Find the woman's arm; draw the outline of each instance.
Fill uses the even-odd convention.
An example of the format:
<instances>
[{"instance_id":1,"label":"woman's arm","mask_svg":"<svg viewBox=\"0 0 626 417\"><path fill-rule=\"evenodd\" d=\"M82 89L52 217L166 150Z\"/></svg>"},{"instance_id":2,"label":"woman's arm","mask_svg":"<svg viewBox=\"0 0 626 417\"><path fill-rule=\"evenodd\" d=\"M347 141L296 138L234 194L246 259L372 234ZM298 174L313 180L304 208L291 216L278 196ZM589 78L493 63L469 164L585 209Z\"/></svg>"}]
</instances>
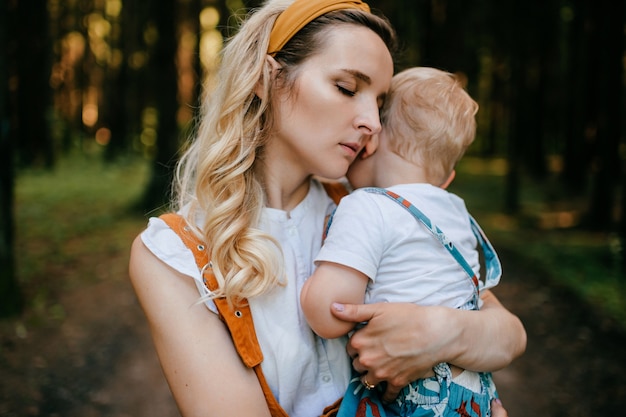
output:
<instances>
[{"instance_id":1,"label":"woman's arm","mask_svg":"<svg viewBox=\"0 0 626 417\"><path fill-rule=\"evenodd\" d=\"M159 260L145 247L140 238L136 238L132 246L129 272L136 294L149 322L154 343L166 378L182 416L229 416L238 415L266 417L270 416L261 388L254 371L246 367L237 354L227 329L215 314L209 311L204 304L197 304L199 294L192 279L175 271Z\"/></svg>"},{"instance_id":2,"label":"woman's arm","mask_svg":"<svg viewBox=\"0 0 626 417\"><path fill-rule=\"evenodd\" d=\"M366 289L369 278L355 269L332 262L320 262L315 271L306 281L301 292L301 305L309 326L320 336L324 338L336 338L344 335L354 328L356 323L337 319L331 312L331 307L334 302L354 304L363 304Z\"/></svg>"},{"instance_id":3,"label":"woman's arm","mask_svg":"<svg viewBox=\"0 0 626 417\"><path fill-rule=\"evenodd\" d=\"M447 362L466 369L481 371L493 371L508 365L513 359L522 354L526 346L526 333L520 320L502 306L489 290L482 295L484 303L481 311L468 311L435 306L427 307L406 303L382 303L366 305L344 305L342 309L333 309L333 313L341 320L356 322L368 321L368 325L356 332L350 339L347 352L354 358L353 365L358 372L368 372L367 382L374 384L387 380L387 389L384 399L392 401L403 386L428 374L436 363Z\"/></svg>"}]
</instances>

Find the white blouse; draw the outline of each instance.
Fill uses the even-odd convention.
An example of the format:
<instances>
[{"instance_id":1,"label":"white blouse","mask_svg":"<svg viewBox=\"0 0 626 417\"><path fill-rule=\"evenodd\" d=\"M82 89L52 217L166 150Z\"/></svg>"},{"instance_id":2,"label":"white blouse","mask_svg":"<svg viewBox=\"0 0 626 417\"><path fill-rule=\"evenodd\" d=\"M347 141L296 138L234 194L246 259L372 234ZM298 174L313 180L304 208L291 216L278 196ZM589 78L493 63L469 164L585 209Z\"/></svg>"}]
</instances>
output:
<instances>
[{"instance_id":1,"label":"white blouse","mask_svg":"<svg viewBox=\"0 0 626 417\"><path fill-rule=\"evenodd\" d=\"M269 385L280 404L291 417L315 417L320 415L324 407L333 403L344 394L350 375L350 362L345 350L345 338L327 340L317 337L308 326L300 307L299 296L303 283L313 272L313 260L320 249L325 219L335 205L318 182L312 181L309 193L301 203L290 212L268 208L263 211L260 228L275 238L280 244L283 252L287 282L286 287L278 287L263 295L249 300L256 332L264 357L262 368ZM200 296L205 296L207 292L192 253L163 221L157 218L150 218L148 227L142 234L143 243L162 261L176 270L194 279ZM211 311L216 312L215 304L209 299L205 304Z\"/></svg>"}]
</instances>

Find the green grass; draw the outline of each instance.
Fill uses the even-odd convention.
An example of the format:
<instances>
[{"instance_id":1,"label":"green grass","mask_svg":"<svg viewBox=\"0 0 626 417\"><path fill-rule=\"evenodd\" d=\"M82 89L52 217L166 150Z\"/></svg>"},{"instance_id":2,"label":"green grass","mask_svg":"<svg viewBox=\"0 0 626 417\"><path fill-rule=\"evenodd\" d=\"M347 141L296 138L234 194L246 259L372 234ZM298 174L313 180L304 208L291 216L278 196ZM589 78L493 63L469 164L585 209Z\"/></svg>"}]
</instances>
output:
<instances>
[{"instance_id":1,"label":"green grass","mask_svg":"<svg viewBox=\"0 0 626 417\"><path fill-rule=\"evenodd\" d=\"M15 199L15 249L18 280L26 299L30 320L62 319L64 314L58 300L63 291L78 288L83 285L90 285L104 279L125 279L128 252L133 236L137 234L145 224L146 219L130 210L142 192L148 177L148 164L141 160L109 165L102 163L98 155L82 155L60 160L54 170L27 170L19 173L16 180Z\"/></svg>"}]
</instances>

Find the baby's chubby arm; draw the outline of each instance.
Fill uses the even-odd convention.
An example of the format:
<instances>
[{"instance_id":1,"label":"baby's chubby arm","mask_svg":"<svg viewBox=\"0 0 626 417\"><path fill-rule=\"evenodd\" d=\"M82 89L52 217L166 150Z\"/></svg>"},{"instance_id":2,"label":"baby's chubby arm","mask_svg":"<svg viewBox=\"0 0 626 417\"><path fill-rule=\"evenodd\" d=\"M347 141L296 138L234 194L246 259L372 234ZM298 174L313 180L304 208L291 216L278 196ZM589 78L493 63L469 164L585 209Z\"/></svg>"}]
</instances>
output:
<instances>
[{"instance_id":1,"label":"baby's chubby arm","mask_svg":"<svg viewBox=\"0 0 626 417\"><path fill-rule=\"evenodd\" d=\"M302 290L300 299L302 308L309 325L318 335L324 338L336 338L344 335L354 328L355 323L341 320L335 317L331 311L332 303L353 304L363 304L368 280L367 276L352 268L332 262L319 262L316 270L305 283Z\"/></svg>"}]
</instances>

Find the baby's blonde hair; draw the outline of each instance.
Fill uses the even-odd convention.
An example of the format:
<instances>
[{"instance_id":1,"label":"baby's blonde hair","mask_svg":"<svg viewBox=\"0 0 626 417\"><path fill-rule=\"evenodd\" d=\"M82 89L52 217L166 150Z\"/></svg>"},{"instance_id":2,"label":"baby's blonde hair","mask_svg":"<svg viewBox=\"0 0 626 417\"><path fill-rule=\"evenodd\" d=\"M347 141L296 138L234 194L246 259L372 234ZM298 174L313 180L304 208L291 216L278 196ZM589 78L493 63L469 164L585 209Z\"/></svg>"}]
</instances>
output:
<instances>
[{"instance_id":1,"label":"baby's blonde hair","mask_svg":"<svg viewBox=\"0 0 626 417\"><path fill-rule=\"evenodd\" d=\"M402 71L394 76L387 98L381 113L381 119L390 150L406 160L425 169L429 182L438 185L446 180L468 147L474 141L476 130L475 116L479 106L464 89L461 83L455 75L438 69L426 67L415 67Z\"/></svg>"},{"instance_id":2,"label":"baby's blonde hair","mask_svg":"<svg viewBox=\"0 0 626 417\"><path fill-rule=\"evenodd\" d=\"M395 33L384 19L359 10L342 10L331 12L314 20L297 33L274 57L281 67L273 79L267 55L270 34L276 17L291 4L294 0L271 0L248 16L235 36L228 41L221 54L221 63L214 89L203 100L200 124L190 145L181 157L176 172L174 209L182 211L199 236L206 242L214 273L220 289L211 296L225 297L232 302L262 294L284 282L282 253L278 242L258 227L265 201L264 184L258 167L263 159L264 149L273 131L272 95L279 91L292 92L297 76L299 65L310 56L322 51L328 30L339 24L363 25L373 30L387 42L395 41Z\"/></svg>"}]
</instances>

